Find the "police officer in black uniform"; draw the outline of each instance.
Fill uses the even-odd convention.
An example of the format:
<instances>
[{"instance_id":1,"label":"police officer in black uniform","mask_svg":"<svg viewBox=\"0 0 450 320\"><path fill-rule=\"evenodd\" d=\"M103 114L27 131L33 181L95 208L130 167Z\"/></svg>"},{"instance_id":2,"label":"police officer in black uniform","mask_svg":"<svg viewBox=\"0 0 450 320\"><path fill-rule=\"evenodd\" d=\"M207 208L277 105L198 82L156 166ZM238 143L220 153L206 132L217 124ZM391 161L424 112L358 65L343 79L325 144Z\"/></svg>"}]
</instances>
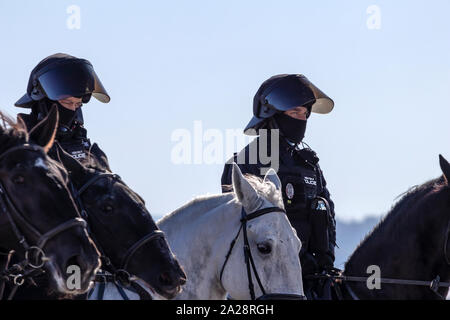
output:
<instances>
[{"instance_id":1,"label":"police officer in black uniform","mask_svg":"<svg viewBox=\"0 0 450 320\"><path fill-rule=\"evenodd\" d=\"M253 117L243 132L248 135L260 135L226 163L221 181L223 192L230 191L232 167L231 163L236 162L243 173L248 173L263 177L265 172L260 169L267 167L272 167L276 169L282 183L283 200L288 217L302 242L300 257L304 282L304 289L308 299L330 299L331 292L324 281L307 277L333 270L335 242L336 238L334 205L330 197L323 174L318 164L319 160L315 152L303 142L307 121L311 112L323 114L329 113L334 108L334 102L304 76L299 74L284 74L274 76L264 82L255 95L253 105ZM268 157L274 152L272 148L278 148L279 156L279 161L277 165L266 164L260 157L261 142L266 144ZM272 141L270 132L278 128L278 140ZM262 128L267 134L267 139L261 139Z\"/></svg>"},{"instance_id":2,"label":"police officer in black uniform","mask_svg":"<svg viewBox=\"0 0 450 320\"><path fill-rule=\"evenodd\" d=\"M92 146L88 137L84 124L81 106L89 102L92 96L104 103L108 103L110 98L95 72L91 63L87 60L61 53L57 53L42 60L32 71L30 75L26 93L16 102L14 106L32 109L30 114L19 114L29 130L47 115L53 106L57 106L59 113L59 122L56 139L62 148L82 163L89 166L101 165L109 168L106 156L95 142Z\"/></svg>"}]
</instances>

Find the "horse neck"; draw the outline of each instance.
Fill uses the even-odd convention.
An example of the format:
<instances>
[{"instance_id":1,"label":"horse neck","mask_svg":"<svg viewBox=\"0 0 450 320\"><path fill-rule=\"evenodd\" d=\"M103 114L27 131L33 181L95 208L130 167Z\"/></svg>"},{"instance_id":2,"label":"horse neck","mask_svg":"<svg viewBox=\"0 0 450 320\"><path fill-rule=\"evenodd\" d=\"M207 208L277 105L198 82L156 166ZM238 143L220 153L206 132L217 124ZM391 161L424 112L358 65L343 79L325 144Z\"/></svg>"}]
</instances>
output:
<instances>
[{"instance_id":1,"label":"horse neck","mask_svg":"<svg viewBox=\"0 0 450 320\"><path fill-rule=\"evenodd\" d=\"M435 205L438 201L436 194L430 193L433 189L429 188L417 194L414 198L395 207L388 215L363 241L351 256L345 266L345 275L368 276L365 269L370 265L380 266L381 277L411 280L431 280L439 274L442 282L450 280L450 268L446 264L443 250L444 246L441 237L449 222L449 216L445 214L445 210L440 210ZM423 288L412 286L408 288L411 295L414 290L423 290ZM365 284L348 283L353 287L362 288ZM373 290L373 294L377 294L377 290ZM433 228L439 224L439 228Z\"/></svg>"},{"instance_id":2,"label":"horse neck","mask_svg":"<svg viewBox=\"0 0 450 320\"><path fill-rule=\"evenodd\" d=\"M181 233L186 233L185 236L189 238L196 235L193 235L190 229L203 228L199 228L199 219L202 225L209 224L207 228L213 228L218 224L213 221L222 216L221 215L223 210L215 210L218 208L225 205L235 197L230 192L229 194L217 195L196 198L185 205L157 221L157 225L167 234L179 235Z\"/></svg>"},{"instance_id":3,"label":"horse neck","mask_svg":"<svg viewBox=\"0 0 450 320\"><path fill-rule=\"evenodd\" d=\"M157 222L158 226L166 233L171 248L174 252L184 269L189 279L177 299L224 299L225 293L220 282L220 270L224 262L226 253L233 238L239 229L240 223L240 205L230 193L225 195L215 196L195 200L166 217Z\"/></svg>"}]
</instances>

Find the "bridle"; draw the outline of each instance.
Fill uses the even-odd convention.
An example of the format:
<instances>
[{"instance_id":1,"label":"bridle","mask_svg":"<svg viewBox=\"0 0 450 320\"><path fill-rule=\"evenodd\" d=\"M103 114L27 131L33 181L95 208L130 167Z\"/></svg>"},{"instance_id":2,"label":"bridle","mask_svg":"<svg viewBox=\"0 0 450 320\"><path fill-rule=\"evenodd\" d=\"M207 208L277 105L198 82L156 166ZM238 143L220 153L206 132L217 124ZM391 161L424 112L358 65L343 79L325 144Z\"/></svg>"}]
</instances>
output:
<instances>
[{"instance_id":1,"label":"bridle","mask_svg":"<svg viewBox=\"0 0 450 320\"><path fill-rule=\"evenodd\" d=\"M241 230L243 230L243 238L244 246L243 246L245 262L247 271L248 283L250 295L252 300L306 300L305 296L294 294L272 293L267 293L263 286L257 271L256 266L251 251L247 233L247 222L251 220L271 212L280 212L287 213L284 209L277 207L269 207L257 210L249 214L246 214L244 207L242 207L240 220L241 224L237 234L231 243L220 273L220 281L223 288L222 279L226 264L232 252L234 246L240 234ZM255 296L255 292L252 277L252 270L261 291L263 295L257 298Z\"/></svg>"},{"instance_id":2,"label":"bridle","mask_svg":"<svg viewBox=\"0 0 450 320\"><path fill-rule=\"evenodd\" d=\"M114 266L110 259L108 258L103 249L95 238L95 235L90 231L88 226L89 233L95 242L98 249L101 254L101 258L106 270L112 273L112 278L105 274L100 274L98 278L100 283L105 281L105 279L110 280L115 283L127 287L131 285L138 291L141 297L143 296L147 299L151 299L150 295L145 295L144 290L138 287L135 276L134 278L127 270L129 264L135 254L141 247L147 243L162 238L166 238L162 230L155 230L140 239L129 248L127 250L118 268ZM107 172L102 172L97 174L86 182L83 186L76 190L72 183L70 183L73 196L81 212L82 218L88 219L88 213L83 204L81 196L89 187L102 178L111 178L118 182L124 184L119 175Z\"/></svg>"},{"instance_id":3,"label":"bridle","mask_svg":"<svg viewBox=\"0 0 450 320\"><path fill-rule=\"evenodd\" d=\"M79 217L73 218L42 234L37 228L27 221L24 215L17 209L2 182L0 180L0 209L2 214L5 214L18 241L25 250L25 260L18 264L14 265L15 272L22 272L28 275L31 274L24 269L29 266L33 269L41 269L48 260L45 254L44 249L46 245L49 241L67 230L77 227L87 228L87 224L85 220ZM0 155L0 162L6 157L16 151L25 150L42 153L44 149L35 145L26 144L14 147L9 149ZM24 280L24 274L16 274L12 273L7 270L8 264L6 264L5 269L2 273L5 279L12 277L15 285L19 286L23 284ZM20 230L18 224L29 231L37 239L34 245L30 245L25 236ZM31 256L34 259L30 260Z\"/></svg>"}]
</instances>

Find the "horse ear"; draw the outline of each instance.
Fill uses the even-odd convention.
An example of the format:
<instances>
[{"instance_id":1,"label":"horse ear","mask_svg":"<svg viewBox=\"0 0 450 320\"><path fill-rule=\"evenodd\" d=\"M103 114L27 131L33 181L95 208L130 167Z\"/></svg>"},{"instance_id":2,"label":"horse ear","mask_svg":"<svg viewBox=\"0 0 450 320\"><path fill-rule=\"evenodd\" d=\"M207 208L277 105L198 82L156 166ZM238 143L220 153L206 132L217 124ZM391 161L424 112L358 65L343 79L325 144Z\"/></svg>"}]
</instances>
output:
<instances>
[{"instance_id":1,"label":"horse ear","mask_svg":"<svg viewBox=\"0 0 450 320\"><path fill-rule=\"evenodd\" d=\"M68 153L56 142L57 156L59 161L66 169L69 173L72 180L77 183L82 184L88 171L79 161L74 158Z\"/></svg>"},{"instance_id":2,"label":"horse ear","mask_svg":"<svg viewBox=\"0 0 450 320\"><path fill-rule=\"evenodd\" d=\"M56 134L59 118L57 107L53 106L47 116L43 119L30 130L29 135L30 140L35 143L43 147L46 153L53 145Z\"/></svg>"},{"instance_id":3,"label":"horse ear","mask_svg":"<svg viewBox=\"0 0 450 320\"><path fill-rule=\"evenodd\" d=\"M441 169L446 180L448 185L450 179L450 165L448 161L441 155L439 155L440 165Z\"/></svg>"},{"instance_id":4,"label":"horse ear","mask_svg":"<svg viewBox=\"0 0 450 320\"><path fill-rule=\"evenodd\" d=\"M278 176L273 168L270 168L267 172L264 178L264 182L270 181L271 182L274 184L277 190L281 190L282 184Z\"/></svg>"},{"instance_id":5,"label":"horse ear","mask_svg":"<svg viewBox=\"0 0 450 320\"><path fill-rule=\"evenodd\" d=\"M249 210L253 209L256 204L259 197L255 189L254 189L243 175L238 165L233 161L232 178L232 183L234 191L236 196L243 206Z\"/></svg>"}]
</instances>

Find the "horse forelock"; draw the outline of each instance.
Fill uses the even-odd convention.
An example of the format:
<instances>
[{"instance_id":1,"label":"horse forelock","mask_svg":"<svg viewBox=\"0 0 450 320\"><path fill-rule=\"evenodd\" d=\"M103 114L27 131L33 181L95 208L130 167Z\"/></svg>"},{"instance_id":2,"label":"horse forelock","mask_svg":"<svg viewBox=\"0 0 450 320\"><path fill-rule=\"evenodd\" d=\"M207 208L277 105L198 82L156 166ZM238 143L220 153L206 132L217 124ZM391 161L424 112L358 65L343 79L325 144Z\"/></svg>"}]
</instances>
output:
<instances>
[{"instance_id":1,"label":"horse forelock","mask_svg":"<svg viewBox=\"0 0 450 320\"><path fill-rule=\"evenodd\" d=\"M278 191L273 183L269 181L265 181L259 177L251 174L245 174L245 177L252 186L260 196L267 200L273 205L277 207L284 208L284 205L282 197L281 192Z\"/></svg>"},{"instance_id":2,"label":"horse forelock","mask_svg":"<svg viewBox=\"0 0 450 320\"><path fill-rule=\"evenodd\" d=\"M11 147L19 144L28 142L28 133L25 124L21 121L15 122L12 118L1 112L0 113L0 152L3 152Z\"/></svg>"}]
</instances>

